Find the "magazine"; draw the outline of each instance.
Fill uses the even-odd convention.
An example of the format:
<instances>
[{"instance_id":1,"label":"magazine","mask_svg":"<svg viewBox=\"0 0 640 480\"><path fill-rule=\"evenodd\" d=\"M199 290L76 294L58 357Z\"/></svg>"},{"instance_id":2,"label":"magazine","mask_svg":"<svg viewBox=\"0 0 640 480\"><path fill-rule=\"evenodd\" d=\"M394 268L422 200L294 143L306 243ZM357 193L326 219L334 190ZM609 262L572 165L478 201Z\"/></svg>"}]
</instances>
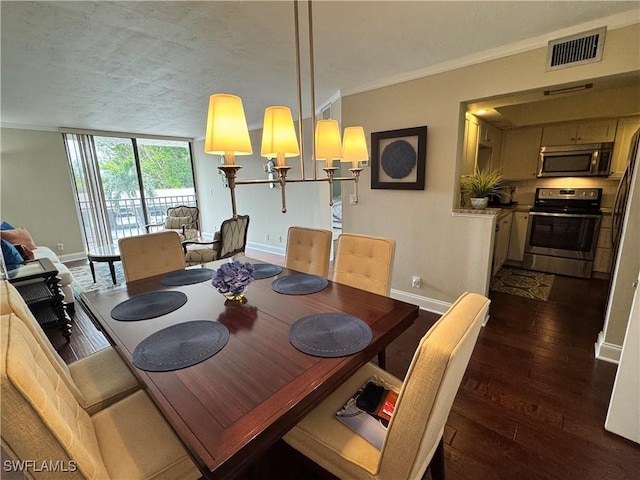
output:
<instances>
[{"instance_id":1,"label":"magazine","mask_svg":"<svg viewBox=\"0 0 640 480\"><path fill-rule=\"evenodd\" d=\"M383 445L390 419L394 411L398 396L396 391L388 389L380 382L372 378L365 383L347 402L336 414L336 418L381 451Z\"/></svg>"}]
</instances>

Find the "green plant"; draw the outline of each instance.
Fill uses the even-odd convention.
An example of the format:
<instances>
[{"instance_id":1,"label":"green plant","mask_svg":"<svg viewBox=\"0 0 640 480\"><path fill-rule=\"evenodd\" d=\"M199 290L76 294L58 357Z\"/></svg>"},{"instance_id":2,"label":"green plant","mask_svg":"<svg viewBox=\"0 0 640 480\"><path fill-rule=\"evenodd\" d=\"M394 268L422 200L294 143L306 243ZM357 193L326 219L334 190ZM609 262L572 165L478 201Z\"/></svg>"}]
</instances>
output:
<instances>
[{"instance_id":1,"label":"green plant","mask_svg":"<svg viewBox=\"0 0 640 480\"><path fill-rule=\"evenodd\" d=\"M462 192L467 194L471 197L481 198L488 196L494 196L499 195L494 191L501 185L502 177L498 170L476 170L473 175L462 177L460 185Z\"/></svg>"}]
</instances>

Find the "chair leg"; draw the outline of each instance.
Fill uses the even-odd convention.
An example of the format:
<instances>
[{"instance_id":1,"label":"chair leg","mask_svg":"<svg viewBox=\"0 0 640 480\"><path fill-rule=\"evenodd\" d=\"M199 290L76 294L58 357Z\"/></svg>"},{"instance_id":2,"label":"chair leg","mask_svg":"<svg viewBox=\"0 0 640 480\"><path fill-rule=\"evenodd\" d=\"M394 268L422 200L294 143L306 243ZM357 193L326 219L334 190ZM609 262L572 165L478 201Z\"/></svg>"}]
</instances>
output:
<instances>
[{"instance_id":1,"label":"chair leg","mask_svg":"<svg viewBox=\"0 0 640 480\"><path fill-rule=\"evenodd\" d=\"M378 366L383 369L386 369L386 350L384 349L378 353Z\"/></svg>"},{"instance_id":2,"label":"chair leg","mask_svg":"<svg viewBox=\"0 0 640 480\"><path fill-rule=\"evenodd\" d=\"M430 470L432 480L445 480L444 451L444 445L443 438L441 437L437 448L432 458L427 470Z\"/></svg>"}]
</instances>

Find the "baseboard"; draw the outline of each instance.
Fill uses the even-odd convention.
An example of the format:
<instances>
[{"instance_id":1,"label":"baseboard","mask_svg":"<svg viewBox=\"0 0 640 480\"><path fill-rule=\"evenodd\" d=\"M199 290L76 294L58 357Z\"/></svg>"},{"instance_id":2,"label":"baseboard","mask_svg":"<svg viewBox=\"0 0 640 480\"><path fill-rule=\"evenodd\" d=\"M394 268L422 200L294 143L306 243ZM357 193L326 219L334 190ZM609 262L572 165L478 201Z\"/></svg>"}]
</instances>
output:
<instances>
[{"instance_id":1,"label":"baseboard","mask_svg":"<svg viewBox=\"0 0 640 480\"><path fill-rule=\"evenodd\" d=\"M599 332L597 341L595 344L595 358L611 363L618 364L621 356L622 347L618 345L608 343L604 341L604 332Z\"/></svg>"},{"instance_id":2,"label":"baseboard","mask_svg":"<svg viewBox=\"0 0 640 480\"><path fill-rule=\"evenodd\" d=\"M85 252L78 252L69 254L62 255L58 255L58 257L62 263L72 262L75 261L84 260L88 257L87 256Z\"/></svg>"},{"instance_id":3,"label":"baseboard","mask_svg":"<svg viewBox=\"0 0 640 480\"><path fill-rule=\"evenodd\" d=\"M263 252L284 256L285 254L285 247L281 247L253 242L247 242L247 248Z\"/></svg>"},{"instance_id":4,"label":"baseboard","mask_svg":"<svg viewBox=\"0 0 640 480\"><path fill-rule=\"evenodd\" d=\"M425 310L434 313L442 314L446 312L452 304L447 302L415 294L394 289L391 289L390 296L394 299L417 305L423 310Z\"/></svg>"}]
</instances>

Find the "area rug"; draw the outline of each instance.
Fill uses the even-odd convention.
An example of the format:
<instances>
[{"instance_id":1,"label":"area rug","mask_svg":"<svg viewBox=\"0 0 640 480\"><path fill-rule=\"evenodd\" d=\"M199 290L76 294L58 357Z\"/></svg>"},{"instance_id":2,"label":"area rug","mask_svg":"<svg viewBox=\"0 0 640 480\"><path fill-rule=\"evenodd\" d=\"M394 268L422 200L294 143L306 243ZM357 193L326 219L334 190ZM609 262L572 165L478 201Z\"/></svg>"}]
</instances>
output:
<instances>
[{"instance_id":1,"label":"area rug","mask_svg":"<svg viewBox=\"0 0 640 480\"><path fill-rule=\"evenodd\" d=\"M103 289L112 288L114 287L109 268L107 263L94 263L96 275L96 282L94 283L89 265L88 264L69 268L73 276L74 280L71 286L76 296L83 292L93 291ZM120 262L114 264L115 268L117 285L125 284L123 268Z\"/></svg>"},{"instance_id":2,"label":"area rug","mask_svg":"<svg viewBox=\"0 0 640 480\"><path fill-rule=\"evenodd\" d=\"M492 280L490 288L492 290L527 298L543 300L544 301L548 300L554 281L555 275L541 272L526 270L505 266L500 269Z\"/></svg>"}]
</instances>

